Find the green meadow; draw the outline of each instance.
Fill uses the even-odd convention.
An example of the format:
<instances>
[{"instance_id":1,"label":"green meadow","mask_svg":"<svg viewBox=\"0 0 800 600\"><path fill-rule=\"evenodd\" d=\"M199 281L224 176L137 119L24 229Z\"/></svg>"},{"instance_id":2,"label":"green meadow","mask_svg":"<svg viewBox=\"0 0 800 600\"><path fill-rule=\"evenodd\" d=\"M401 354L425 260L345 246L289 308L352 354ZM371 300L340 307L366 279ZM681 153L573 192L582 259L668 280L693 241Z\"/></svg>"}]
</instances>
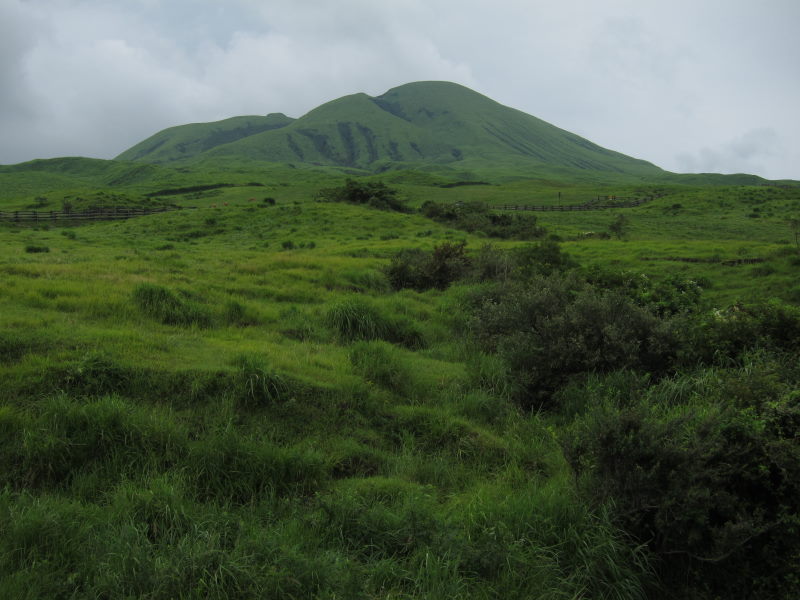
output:
<instances>
[{"instance_id":1,"label":"green meadow","mask_svg":"<svg viewBox=\"0 0 800 600\"><path fill-rule=\"evenodd\" d=\"M375 99L359 94L326 104L303 117L246 117L164 130L111 161L77 158L42 160L0 167L0 597L6 598L587 599L792 599L800 596L800 246L800 188L796 182L767 182L751 175L677 175L603 148L453 84L427 83L398 87ZM124 220L60 219L103 206L167 210ZM649 199L640 205L592 210L503 211L506 206L564 207L608 203L607 197ZM20 221L19 212L37 211L38 221Z\"/></svg>"},{"instance_id":2,"label":"green meadow","mask_svg":"<svg viewBox=\"0 0 800 600\"><path fill-rule=\"evenodd\" d=\"M170 212L115 222L0 223L0 458L0 589L13 598L309 598L586 598L717 597L746 581L747 597L791 597L797 590L796 485L797 339L780 335L798 324L798 253L789 219L800 212L799 188L661 184L595 185L519 179L446 187L443 176L405 170L358 180L387 185L406 207L406 213L346 202L320 202L320 191L343 185L345 177L325 168L191 174L152 166L148 180L136 181L127 164L85 162L77 169L4 170L3 211L108 205L168 205ZM632 281L661 305L627 301L664 344L674 344L653 363L640 360L641 347L614 362L589 355L620 350L607 338L593 346L579 321L564 320L564 348L544 347L545 354L572 353L580 359L565 372L546 370L542 347L525 354L528 304L557 321L575 298L624 298L609 281ZM427 218L420 209L425 202L500 205L580 204L602 195L644 195L665 194L639 207L597 211L518 213L542 230L536 239L492 238L476 226ZM404 251L415 251L409 282L442 247L452 249L448 275L398 289L390 267ZM768 304L780 327L753 312L730 332L708 316ZM546 288L565 294L547 304L529 290ZM607 318L606 305L585 305L590 321ZM179 191L220 181L234 185L196 191ZM723 466L730 455L743 461L730 473Z\"/></svg>"}]
</instances>

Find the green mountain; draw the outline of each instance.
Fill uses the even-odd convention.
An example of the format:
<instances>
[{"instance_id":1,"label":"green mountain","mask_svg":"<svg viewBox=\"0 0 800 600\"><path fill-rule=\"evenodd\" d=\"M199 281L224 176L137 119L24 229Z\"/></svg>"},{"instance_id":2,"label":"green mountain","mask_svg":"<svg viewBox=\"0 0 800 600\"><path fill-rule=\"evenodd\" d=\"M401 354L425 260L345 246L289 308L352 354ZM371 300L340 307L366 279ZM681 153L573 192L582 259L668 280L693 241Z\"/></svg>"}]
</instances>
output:
<instances>
[{"instance_id":1,"label":"green mountain","mask_svg":"<svg viewBox=\"0 0 800 600\"><path fill-rule=\"evenodd\" d=\"M226 158L276 162L300 162L377 171L422 163L470 168L479 165L500 165L526 169L561 169L657 176L665 172L650 163L609 150L527 114L500 104L463 86L446 82L416 82L393 88L381 96L371 97L362 93L346 96L321 105L295 121L281 114L262 117L239 117L214 123L187 125L164 130L121 154L116 158L150 163L189 162Z\"/></svg>"},{"instance_id":2,"label":"green mountain","mask_svg":"<svg viewBox=\"0 0 800 600\"><path fill-rule=\"evenodd\" d=\"M216 122L183 125L166 129L137 144L119 155L116 159L154 163L164 163L193 157L221 145L229 143L270 130L284 127L295 120L280 113L274 113L266 116L245 116L235 117Z\"/></svg>"}]
</instances>

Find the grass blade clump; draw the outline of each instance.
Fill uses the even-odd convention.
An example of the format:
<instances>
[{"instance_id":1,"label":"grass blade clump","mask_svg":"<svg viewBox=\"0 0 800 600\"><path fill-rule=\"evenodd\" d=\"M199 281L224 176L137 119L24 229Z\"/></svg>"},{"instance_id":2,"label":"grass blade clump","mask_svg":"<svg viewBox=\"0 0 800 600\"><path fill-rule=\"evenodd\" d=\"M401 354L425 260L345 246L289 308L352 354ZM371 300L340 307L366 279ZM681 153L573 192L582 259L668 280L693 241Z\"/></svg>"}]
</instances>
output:
<instances>
[{"instance_id":1,"label":"grass blade clump","mask_svg":"<svg viewBox=\"0 0 800 600\"><path fill-rule=\"evenodd\" d=\"M298 341L327 341L325 336L315 319L310 318L308 314L300 311L294 306L281 312L280 317L280 333L289 338Z\"/></svg>"},{"instance_id":2,"label":"grass blade clump","mask_svg":"<svg viewBox=\"0 0 800 600\"><path fill-rule=\"evenodd\" d=\"M0 431L3 441L0 445L0 459L5 468L0 472L0 484L22 489L57 488L67 485L76 478L94 473L103 475L97 479L105 486L146 469L171 465L183 455L186 433L162 413L131 404L117 397L105 397L89 401L78 401L66 396L56 396L42 401L35 411L4 408L0 413Z\"/></svg>"},{"instance_id":3,"label":"grass blade clump","mask_svg":"<svg viewBox=\"0 0 800 600\"><path fill-rule=\"evenodd\" d=\"M90 352L69 366L64 379L65 387L72 393L91 395L99 395L115 393L124 393L130 385L133 373L102 352Z\"/></svg>"},{"instance_id":4,"label":"grass blade clump","mask_svg":"<svg viewBox=\"0 0 800 600\"><path fill-rule=\"evenodd\" d=\"M52 342L44 338L39 338L37 335L17 330L10 329L5 331L0 332L0 364L17 362L28 353L52 346Z\"/></svg>"},{"instance_id":5,"label":"grass blade clump","mask_svg":"<svg viewBox=\"0 0 800 600\"><path fill-rule=\"evenodd\" d=\"M390 317L385 315L376 307L360 298L349 298L336 303L330 307L325 316L326 325L335 331L340 340L345 342L382 340L394 343L398 343L411 348L421 348L425 346L424 336L416 327L414 323L405 318Z\"/></svg>"},{"instance_id":6,"label":"grass blade clump","mask_svg":"<svg viewBox=\"0 0 800 600\"><path fill-rule=\"evenodd\" d=\"M185 464L185 472L194 483L197 499L204 501L211 499L238 504L247 504L270 499L276 495L306 494L315 491L328 475L329 461L319 454L308 449L279 447L267 440L249 437L237 431L230 429L214 433L196 442L191 448Z\"/></svg>"},{"instance_id":7,"label":"grass blade clump","mask_svg":"<svg viewBox=\"0 0 800 600\"><path fill-rule=\"evenodd\" d=\"M329 326L334 329L343 341L368 340L385 339L388 334L388 320L373 306L358 298L348 298L333 305L326 313L326 321Z\"/></svg>"},{"instance_id":8,"label":"grass blade clump","mask_svg":"<svg viewBox=\"0 0 800 600\"><path fill-rule=\"evenodd\" d=\"M362 341L355 344L352 348L349 355L350 361L357 372L373 383L402 395L407 395L413 389L413 380L410 368L404 360L397 348L383 341Z\"/></svg>"},{"instance_id":9,"label":"grass blade clump","mask_svg":"<svg viewBox=\"0 0 800 600\"><path fill-rule=\"evenodd\" d=\"M248 307L235 300L231 300L225 304L223 312L223 320L229 325L240 327L258 325L260 320L256 314Z\"/></svg>"},{"instance_id":10,"label":"grass blade clump","mask_svg":"<svg viewBox=\"0 0 800 600\"><path fill-rule=\"evenodd\" d=\"M166 288L152 284L139 284L133 291L133 301L142 313L166 325L192 326L207 327L211 325L211 317L206 309L190 301L181 299L170 290Z\"/></svg>"},{"instance_id":11,"label":"grass blade clump","mask_svg":"<svg viewBox=\"0 0 800 600\"><path fill-rule=\"evenodd\" d=\"M239 392L245 405L252 406L265 406L286 400L291 396L291 388L286 378L276 372L266 364L260 356L249 354L241 354L234 359L233 363L237 370L237 376L239 384Z\"/></svg>"}]
</instances>

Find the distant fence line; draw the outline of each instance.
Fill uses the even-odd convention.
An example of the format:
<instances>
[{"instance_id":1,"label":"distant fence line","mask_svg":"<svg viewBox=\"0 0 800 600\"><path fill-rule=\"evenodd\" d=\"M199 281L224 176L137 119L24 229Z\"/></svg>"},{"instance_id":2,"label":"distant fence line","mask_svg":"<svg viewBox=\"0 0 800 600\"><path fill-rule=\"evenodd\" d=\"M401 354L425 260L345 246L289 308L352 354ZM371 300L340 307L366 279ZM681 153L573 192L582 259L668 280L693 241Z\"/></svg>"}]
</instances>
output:
<instances>
[{"instance_id":1,"label":"distant fence line","mask_svg":"<svg viewBox=\"0 0 800 600\"><path fill-rule=\"evenodd\" d=\"M179 210L173 207L143 208L121 207L91 209L80 211L38 211L34 210L18 211L0 211L0 221L17 222L41 222L74 221L110 220L125 219L170 211Z\"/></svg>"},{"instance_id":2,"label":"distant fence line","mask_svg":"<svg viewBox=\"0 0 800 600\"><path fill-rule=\"evenodd\" d=\"M678 257L666 256L668 257L643 257L639 260L648 261L667 261L691 263L701 263L720 264L726 266L735 266L753 264L757 264L765 262L766 258L744 258L723 260L719 258Z\"/></svg>"},{"instance_id":3,"label":"distant fence line","mask_svg":"<svg viewBox=\"0 0 800 600\"><path fill-rule=\"evenodd\" d=\"M579 205L547 205L543 206L525 205L493 205L489 207L496 210L523 211L582 211L605 210L610 209L636 207L653 200L664 196L664 194L658 194L639 198L631 197L609 196L597 196L596 200L592 200Z\"/></svg>"}]
</instances>

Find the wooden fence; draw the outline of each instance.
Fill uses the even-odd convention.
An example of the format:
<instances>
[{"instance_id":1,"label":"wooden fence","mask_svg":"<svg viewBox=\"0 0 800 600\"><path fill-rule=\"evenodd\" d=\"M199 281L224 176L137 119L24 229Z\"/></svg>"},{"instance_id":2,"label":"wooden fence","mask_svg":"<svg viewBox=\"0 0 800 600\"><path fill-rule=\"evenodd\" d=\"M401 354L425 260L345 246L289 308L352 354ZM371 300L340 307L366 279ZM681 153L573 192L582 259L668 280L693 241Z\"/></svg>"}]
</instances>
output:
<instances>
[{"instance_id":1,"label":"wooden fence","mask_svg":"<svg viewBox=\"0 0 800 600\"><path fill-rule=\"evenodd\" d=\"M656 198L662 197L664 195L655 195L639 198L626 198L614 196L598 196L597 199L578 205L548 205L544 206L524 205L494 205L489 208L497 210L520 211L587 211L637 207Z\"/></svg>"},{"instance_id":2,"label":"wooden fence","mask_svg":"<svg viewBox=\"0 0 800 600\"><path fill-rule=\"evenodd\" d=\"M766 258L745 258L722 260L718 258L679 257L669 256L664 257L643 257L639 260L646 261L666 261L692 263L699 263L720 264L726 266L734 266L754 264L759 264L765 262Z\"/></svg>"},{"instance_id":3,"label":"wooden fence","mask_svg":"<svg viewBox=\"0 0 800 600\"><path fill-rule=\"evenodd\" d=\"M130 218L171 211L177 209L170 207L148 208L118 207L100 208L79 211L39 211L33 210L0 212L0 221L15 222L39 222L44 223L48 222L113 220Z\"/></svg>"}]
</instances>

